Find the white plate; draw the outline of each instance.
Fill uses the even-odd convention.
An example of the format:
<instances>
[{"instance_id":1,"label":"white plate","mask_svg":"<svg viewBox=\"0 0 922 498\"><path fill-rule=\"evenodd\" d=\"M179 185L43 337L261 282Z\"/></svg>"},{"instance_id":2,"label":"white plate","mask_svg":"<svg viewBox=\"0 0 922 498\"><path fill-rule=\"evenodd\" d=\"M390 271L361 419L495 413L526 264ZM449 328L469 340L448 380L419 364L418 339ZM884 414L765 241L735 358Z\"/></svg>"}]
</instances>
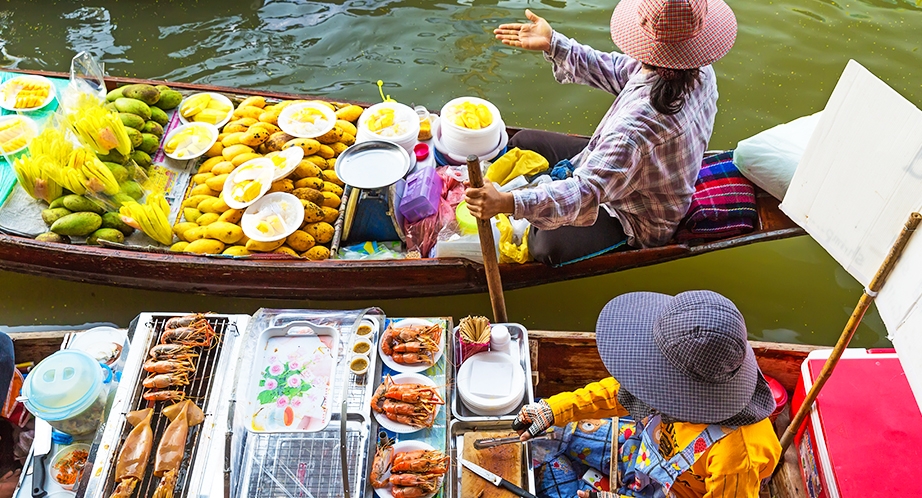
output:
<instances>
[{"instance_id":1,"label":"white plate","mask_svg":"<svg viewBox=\"0 0 922 498\"><path fill-rule=\"evenodd\" d=\"M281 130L290 135L300 138L313 138L324 134L332 130L335 125L336 119L335 113L328 107L322 104L311 102L303 102L290 105L284 108L279 115L278 120L278 125ZM323 125L312 129L308 128L308 124L295 119L295 114L301 110L310 108L316 110L322 113L324 120Z\"/></svg>"},{"instance_id":2,"label":"white plate","mask_svg":"<svg viewBox=\"0 0 922 498\"><path fill-rule=\"evenodd\" d=\"M51 102L55 97L55 88L53 84L49 79L42 76L34 75L19 75L5 82L0 89L0 107L9 111L16 112L28 112L43 108ZM44 83L49 86L49 94L41 104L37 106L24 108L19 108L13 107L17 93L12 92L13 86L17 85L16 81L21 79ZM10 89L10 93L6 92Z\"/></svg>"},{"instance_id":3,"label":"white plate","mask_svg":"<svg viewBox=\"0 0 922 498\"><path fill-rule=\"evenodd\" d=\"M38 127L34 120L26 116L18 115L9 115L0 117L0 125L16 120L21 120L26 129L23 133L28 133L29 135L26 142L23 146L11 151L4 151L0 150L0 154L11 155L15 154L27 148L32 139L33 138L38 135ZM0 135L3 135L7 131L2 131Z\"/></svg>"},{"instance_id":4,"label":"white plate","mask_svg":"<svg viewBox=\"0 0 922 498\"><path fill-rule=\"evenodd\" d=\"M432 142L435 148L441 153L454 162L461 164L466 164L467 160L467 156L459 155L447 150L440 141L441 129L439 124L441 120L437 117L431 121ZM502 124L500 141L497 147L487 154L479 157L483 160L493 160L500 151L508 145L509 135L503 122Z\"/></svg>"},{"instance_id":5,"label":"white plate","mask_svg":"<svg viewBox=\"0 0 922 498\"><path fill-rule=\"evenodd\" d=\"M227 123L229 122L233 114L234 106L228 97L218 93L210 92L202 92L209 94L213 100L218 100L225 104L230 106L230 109L222 120L214 124L214 126L219 129ZM185 124L193 122L182 116L180 110L184 104L191 98L201 94L202 93L197 93L188 96L181 101L179 106L177 106L176 111L179 117L181 123Z\"/></svg>"},{"instance_id":6,"label":"white plate","mask_svg":"<svg viewBox=\"0 0 922 498\"><path fill-rule=\"evenodd\" d=\"M301 226L304 218L304 209L299 199L294 195L283 192L275 192L263 196L247 208L241 219L241 227L245 235L251 239L261 242L277 241L290 235ZM256 228L257 223L273 212L270 207L273 203L277 205L286 201L289 205L289 209L284 211L277 209L282 219L284 228L281 232L268 236Z\"/></svg>"},{"instance_id":7,"label":"white plate","mask_svg":"<svg viewBox=\"0 0 922 498\"><path fill-rule=\"evenodd\" d=\"M384 140L372 140L351 145L337 158L334 169L337 176L346 184L356 188L365 189L374 189L391 185L401 179L410 170L410 157L406 150L396 143Z\"/></svg>"},{"instance_id":8,"label":"white plate","mask_svg":"<svg viewBox=\"0 0 922 498\"><path fill-rule=\"evenodd\" d=\"M383 341L379 339L378 344L379 355L384 363L389 367L396 371L400 372L413 373L425 371L431 367L430 365L421 364L413 365L401 364L394 361L391 356L384 354L382 350ZM391 326L396 328L419 325L434 325L432 321L416 318L408 318L392 323ZM445 347L445 334L443 329L440 338L438 351L434 357L434 361L433 365L437 364L443 354Z\"/></svg>"},{"instance_id":9,"label":"white plate","mask_svg":"<svg viewBox=\"0 0 922 498\"><path fill-rule=\"evenodd\" d=\"M166 138L163 142L164 146L174 137L178 134L188 129L195 128L199 128L208 133L208 140L203 142L203 146L200 151L196 153L179 156L175 150L169 153L164 149L165 155L170 158L183 161L198 158L207 152L216 142L218 135L218 128L208 123L194 122L182 125L174 129Z\"/></svg>"},{"instance_id":10,"label":"white plate","mask_svg":"<svg viewBox=\"0 0 922 498\"><path fill-rule=\"evenodd\" d=\"M427 451L436 450L433 446L421 441L410 440L408 441L402 441L398 442L393 445L394 453L395 454L421 450ZM393 496L390 485L387 487L373 489L379 498L393 498ZM441 488L443 477L440 480L439 486L435 492L423 496L423 498L430 498L436 495Z\"/></svg>"},{"instance_id":11,"label":"white plate","mask_svg":"<svg viewBox=\"0 0 922 498\"><path fill-rule=\"evenodd\" d=\"M425 429L424 427L415 427L405 424L399 423L387 418L385 414L373 411L374 415L380 426L393 432L406 434L416 432ZM423 375L416 373L403 373L391 376L395 384L420 384L435 387L437 387L436 383L431 379ZM435 417L437 417L439 412L442 408L442 405L437 405ZM440 393L444 400L445 395Z\"/></svg>"},{"instance_id":12,"label":"white plate","mask_svg":"<svg viewBox=\"0 0 922 498\"><path fill-rule=\"evenodd\" d=\"M260 157L245 162L233 170L226 179L222 192L222 196L226 204L230 207L236 209L243 209L258 201L271 187L272 179L275 168L274 164L268 159ZM259 195L249 202L238 201L232 198L231 193L234 187L237 183L237 175L247 174L249 179L259 179L261 183L261 187Z\"/></svg>"},{"instance_id":13,"label":"white plate","mask_svg":"<svg viewBox=\"0 0 922 498\"><path fill-rule=\"evenodd\" d=\"M294 171L302 160L304 155L303 149L299 147L292 147L276 152L271 152L264 157L269 158L276 156L285 157L285 162L280 166L276 166L273 181L279 180L287 176L293 171Z\"/></svg>"}]
</instances>

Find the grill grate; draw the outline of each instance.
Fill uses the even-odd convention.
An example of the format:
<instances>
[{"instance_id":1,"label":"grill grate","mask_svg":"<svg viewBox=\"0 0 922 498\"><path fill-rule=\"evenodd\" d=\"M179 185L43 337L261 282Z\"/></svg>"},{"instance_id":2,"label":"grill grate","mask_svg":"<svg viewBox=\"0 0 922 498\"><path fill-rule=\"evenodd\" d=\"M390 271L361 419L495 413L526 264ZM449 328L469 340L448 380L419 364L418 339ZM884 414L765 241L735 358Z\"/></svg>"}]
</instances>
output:
<instances>
[{"instance_id":1,"label":"grill grate","mask_svg":"<svg viewBox=\"0 0 922 498\"><path fill-rule=\"evenodd\" d=\"M248 445L255 458L250 460L253 464L248 470L251 474L247 480L248 485L246 496L264 498L316 498L339 497L343 496L340 457L340 441L339 424L338 420L322 431L303 435L281 434L259 435ZM367 440L366 432L355 427L347 431L347 452L350 457L349 468L350 477L357 476L362 470L364 448ZM353 490L353 496L361 496L364 492Z\"/></svg>"},{"instance_id":2,"label":"grill grate","mask_svg":"<svg viewBox=\"0 0 922 498\"><path fill-rule=\"evenodd\" d=\"M232 326L227 317L210 317L206 315L207 320L215 332L213 348L193 348L200 355L192 360L196 370L190 378L190 385L172 388L184 391L186 396L204 410L206 402L211 394L213 375L220 356L222 341L228 328ZM144 478L138 485L134 496L143 497L152 496L160 478L153 476L154 460L156 449L170 420L160 412L170 402L154 402L143 399L143 395L146 390L141 384L147 372L142 372L139 376L129 411L153 407L155 411L151 424L154 445ZM190 428L186 448L192 448L185 453L177 475L177 481L174 491L174 496L183 498L191 475L190 468L196 454L203 424ZM147 346L147 350L158 344L166 323L172 316L154 316L149 324L151 341ZM110 496L115 486L115 467L117 463L117 456L121 449L120 444L113 457L109 475L113 476L105 486L103 496ZM126 421L120 440L124 441L132 427Z\"/></svg>"}]
</instances>

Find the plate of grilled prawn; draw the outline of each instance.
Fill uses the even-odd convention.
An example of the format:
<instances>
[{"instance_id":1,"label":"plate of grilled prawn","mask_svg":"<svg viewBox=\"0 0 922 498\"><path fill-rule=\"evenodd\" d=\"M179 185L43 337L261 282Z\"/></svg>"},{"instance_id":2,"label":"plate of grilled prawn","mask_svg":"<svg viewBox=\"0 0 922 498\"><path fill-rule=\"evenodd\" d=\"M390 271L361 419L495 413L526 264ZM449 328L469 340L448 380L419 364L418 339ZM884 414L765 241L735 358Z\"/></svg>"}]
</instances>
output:
<instances>
[{"instance_id":1,"label":"plate of grilled prawn","mask_svg":"<svg viewBox=\"0 0 922 498\"><path fill-rule=\"evenodd\" d=\"M371 401L371 408L380 426L397 433L410 433L432 426L440 408L444 403L444 399L434 381L420 374L412 373L405 373L392 376L386 375L373 394Z\"/></svg>"},{"instance_id":2,"label":"plate of grilled prawn","mask_svg":"<svg viewBox=\"0 0 922 498\"><path fill-rule=\"evenodd\" d=\"M449 457L426 443L412 440L396 442L383 437L378 443L372 466L370 480L375 492L379 498L430 498L438 492L442 485L443 478L448 470Z\"/></svg>"},{"instance_id":3,"label":"plate of grilled prawn","mask_svg":"<svg viewBox=\"0 0 922 498\"><path fill-rule=\"evenodd\" d=\"M383 362L389 367L399 372L408 373L417 373L426 370L437 363L442 356L445 344L445 335L441 324L427 320L416 318L408 318L391 323L383 333L379 342L379 352Z\"/></svg>"}]
</instances>

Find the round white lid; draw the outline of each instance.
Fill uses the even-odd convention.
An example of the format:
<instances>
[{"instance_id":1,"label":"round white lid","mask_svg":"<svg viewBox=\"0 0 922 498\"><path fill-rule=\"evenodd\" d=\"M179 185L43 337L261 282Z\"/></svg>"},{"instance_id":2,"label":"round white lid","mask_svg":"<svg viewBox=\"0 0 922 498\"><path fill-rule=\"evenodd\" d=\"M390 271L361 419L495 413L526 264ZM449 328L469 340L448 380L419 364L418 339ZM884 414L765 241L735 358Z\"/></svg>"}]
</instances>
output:
<instances>
[{"instance_id":1,"label":"round white lid","mask_svg":"<svg viewBox=\"0 0 922 498\"><path fill-rule=\"evenodd\" d=\"M525 393L525 374L523 368L518 364L507 354L494 352L481 352L470 357L463 363L458 374L457 385L462 399L467 405L490 411L506 408L511 404L517 403Z\"/></svg>"}]
</instances>

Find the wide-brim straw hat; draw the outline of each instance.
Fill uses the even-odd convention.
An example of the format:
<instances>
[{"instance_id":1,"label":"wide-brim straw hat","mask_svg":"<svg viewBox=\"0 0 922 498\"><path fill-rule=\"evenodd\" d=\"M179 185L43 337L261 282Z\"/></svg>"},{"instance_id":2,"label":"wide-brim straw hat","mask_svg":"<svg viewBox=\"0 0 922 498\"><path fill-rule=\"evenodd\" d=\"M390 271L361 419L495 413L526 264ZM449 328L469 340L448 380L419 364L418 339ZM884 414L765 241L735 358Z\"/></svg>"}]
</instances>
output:
<instances>
[{"instance_id":1,"label":"wide-brim straw hat","mask_svg":"<svg viewBox=\"0 0 922 498\"><path fill-rule=\"evenodd\" d=\"M674 69L688 69L706 66L726 55L735 41L737 25L733 12L723 0L622 0L615 8L610 23L612 39L622 52L648 65Z\"/></svg>"},{"instance_id":2,"label":"wide-brim straw hat","mask_svg":"<svg viewBox=\"0 0 922 498\"><path fill-rule=\"evenodd\" d=\"M622 388L661 413L686 422L714 424L726 420L744 411L756 421L766 417L776 408L770 388L760 372L752 349L748 342L744 320L736 306L726 297L711 291L687 291L674 296L649 292L635 292L622 295L610 301L600 314L596 329L598 350L606 367Z\"/></svg>"}]
</instances>

